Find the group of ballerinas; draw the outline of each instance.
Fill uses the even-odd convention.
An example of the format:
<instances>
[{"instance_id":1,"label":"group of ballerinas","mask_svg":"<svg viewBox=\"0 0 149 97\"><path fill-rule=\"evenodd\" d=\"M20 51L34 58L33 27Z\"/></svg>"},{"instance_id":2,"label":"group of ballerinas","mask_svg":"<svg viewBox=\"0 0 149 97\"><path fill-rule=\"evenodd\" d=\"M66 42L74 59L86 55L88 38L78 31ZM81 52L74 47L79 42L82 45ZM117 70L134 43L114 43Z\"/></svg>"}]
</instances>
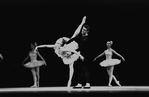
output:
<instances>
[{"instance_id":1,"label":"group of ballerinas","mask_svg":"<svg viewBox=\"0 0 149 97\"><path fill-rule=\"evenodd\" d=\"M71 85L71 81L73 76L74 70L73 66L75 61L76 61L80 58L83 62L84 58L84 56L82 56L80 51L77 51L77 50L79 47L78 43L74 40L68 43L67 42L78 35L80 32L84 35L88 35L87 27L86 29L85 26L83 26L86 20L86 16L84 16L82 21L78 28L77 28L75 32L71 38L65 37L60 38L54 43L56 44L49 45L51 44L42 45L38 45L37 47L37 43L33 44L31 44L32 51L29 52L29 56L31 61L27 63L24 64L25 60L23 63L25 67L30 68L32 72L34 81L34 85L30 87L39 87L39 78L40 78L39 74L39 70L40 66L47 65L46 61L44 59L40 54L38 51L39 48L47 47L48 48L53 48L57 56L61 58L64 64L69 66L69 79L67 85L67 87L70 87ZM106 60L102 61L100 64L100 66L108 68L107 69L107 70L109 77L109 81L108 85L110 86L113 78L117 85L121 86L119 82L113 74L114 66L121 63L121 60L117 59L112 59L112 54L114 53L122 58L123 62L125 59L123 57L110 47L114 43L111 41L109 41L105 44L107 44L107 50L106 50L101 54L96 57L93 61L94 61L98 58L105 54L106 58ZM37 60L37 54L41 59L42 60Z\"/></svg>"}]
</instances>

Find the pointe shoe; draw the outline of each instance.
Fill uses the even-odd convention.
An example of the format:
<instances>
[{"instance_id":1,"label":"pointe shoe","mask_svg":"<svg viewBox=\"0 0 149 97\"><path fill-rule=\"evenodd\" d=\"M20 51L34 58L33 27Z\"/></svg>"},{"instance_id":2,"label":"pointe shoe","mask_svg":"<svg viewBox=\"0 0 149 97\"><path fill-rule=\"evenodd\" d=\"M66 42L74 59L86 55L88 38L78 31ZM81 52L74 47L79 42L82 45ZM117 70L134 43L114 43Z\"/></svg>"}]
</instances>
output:
<instances>
[{"instance_id":1,"label":"pointe shoe","mask_svg":"<svg viewBox=\"0 0 149 97\"><path fill-rule=\"evenodd\" d=\"M72 86L68 85L67 84L67 88L70 88Z\"/></svg>"},{"instance_id":2,"label":"pointe shoe","mask_svg":"<svg viewBox=\"0 0 149 97\"><path fill-rule=\"evenodd\" d=\"M119 81L116 82L118 86L121 86Z\"/></svg>"},{"instance_id":3,"label":"pointe shoe","mask_svg":"<svg viewBox=\"0 0 149 97\"><path fill-rule=\"evenodd\" d=\"M108 86L112 87L111 83L110 85L109 83Z\"/></svg>"},{"instance_id":4,"label":"pointe shoe","mask_svg":"<svg viewBox=\"0 0 149 97\"><path fill-rule=\"evenodd\" d=\"M90 83L86 83L86 85L82 88L90 88Z\"/></svg>"},{"instance_id":5,"label":"pointe shoe","mask_svg":"<svg viewBox=\"0 0 149 97\"><path fill-rule=\"evenodd\" d=\"M31 86L31 88L36 88L37 86L38 85L35 85Z\"/></svg>"},{"instance_id":6,"label":"pointe shoe","mask_svg":"<svg viewBox=\"0 0 149 97\"><path fill-rule=\"evenodd\" d=\"M82 84L79 83L79 84L72 88L82 88Z\"/></svg>"},{"instance_id":7,"label":"pointe shoe","mask_svg":"<svg viewBox=\"0 0 149 97\"><path fill-rule=\"evenodd\" d=\"M67 85L68 88L71 87L71 83L69 81Z\"/></svg>"}]
</instances>

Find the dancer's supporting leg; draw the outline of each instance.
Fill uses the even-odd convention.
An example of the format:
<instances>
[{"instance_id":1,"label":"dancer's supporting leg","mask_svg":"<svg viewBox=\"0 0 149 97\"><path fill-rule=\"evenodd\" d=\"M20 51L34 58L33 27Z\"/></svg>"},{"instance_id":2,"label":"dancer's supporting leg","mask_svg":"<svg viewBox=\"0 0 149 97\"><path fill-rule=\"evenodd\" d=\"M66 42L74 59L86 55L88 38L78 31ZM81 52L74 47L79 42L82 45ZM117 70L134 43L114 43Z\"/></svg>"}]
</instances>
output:
<instances>
[{"instance_id":1,"label":"dancer's supporting leg","mask_svg":"<svg viewBox=\"0 0 149 97\"><path fill-rule=\"evenodd\" d=\"M71 85L71 83L74 71L73 66L74 63L70 63L72 64L69 64L69 78L67 86L68 87L72 86Z\"/></svg>"},{"instance_id":2,"label":"dancer's supporting leg","mask_svg":"<svg viewBox=\"0 0 149 97\"><path fill-rule=\"evenodd\" d=\"M31 71L33 76L34 84L34 85L30 87L37 87L37 80L35 68L32 68Z\"/></svg>"},{"instance_id":3,"label":"dancer's supporting leg","mask_svg":"<svg viewBox=\"0 0 149 97\"><path fill-rule=\"evenodd\" d=\"M109 77L109 81L108 86L113 86L111 84L113 77L112 78L113 72L113 70L114 66L109 66L108 65L107 70Z\"/></svg>"},{"instance_id":4,"label":"dancer's supporting leg","mask_svg":"<svg viewBox=\"0 0 149 97\"><path fill-rule=\"evenodd\" d=\"M37 79L37 87L39 87L40 75L40 67L36 67L36 71Z\"/></svg>"}]
</instances>

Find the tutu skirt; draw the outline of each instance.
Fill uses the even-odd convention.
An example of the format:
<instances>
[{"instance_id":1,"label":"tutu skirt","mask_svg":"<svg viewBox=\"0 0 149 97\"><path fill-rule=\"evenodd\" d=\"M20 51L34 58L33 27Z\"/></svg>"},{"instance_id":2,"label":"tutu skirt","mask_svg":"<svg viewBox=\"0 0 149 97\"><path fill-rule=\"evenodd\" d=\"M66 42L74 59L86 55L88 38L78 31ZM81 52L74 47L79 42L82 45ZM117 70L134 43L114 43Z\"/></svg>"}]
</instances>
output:
<instances>
[{"instance_id":1,"label":"tutu skirt","mask_svg":"<svg viewBox=\"0 0 149 97\"><path fill-rule=\"evenodd\" d=\"M99 64L103 67L104 67L116 65L120 64L121 60L117 59L108 59L103 61Z\"/></svg>"},{"instance_id":2,"label":"tutu skirt","mask_svg":"<svg viewBox=\"0 0 149 97\"><path fill-rule=\"evenodd\" d=\"M26 63L24 66L28 68L32 68L41 66L45 64L45 63L46 62L42 61L34 60L36 61Z\"/></svg>"},{"instance_id":3,"label":"tutu skirt","mask_svg":"<svg viewBox=\"0 0 149 97\"><path fill-rule=\"evenodd\" d=\"M63 62L63 63L67 65L72 63L78 59L80 57L76 54L73 54L69 57L64 57L62 58Z\"/></svg>"},{"instance_id":4,"label":"tutu skirt","mask_svg":"<svg viewBox=\"0 0 149 97\"><path fill-rule=\"evenodd\" d=\"M58 56L58 57L62 58L63 63L66 65L70 64L77 60L79 57L78 55L70 51L66 51L59 47L55 47L54 50L55 48L55 52ZM66 44L63 46L61 47L63 47L70 50L74 50L78 49L78 43L74 41L70 42L72 43ZM63 42L63 40L67 41L71 40L69 38L65 37L61 38L56 41L56 44L62 44Z\"/></svg>"}]
</instances>

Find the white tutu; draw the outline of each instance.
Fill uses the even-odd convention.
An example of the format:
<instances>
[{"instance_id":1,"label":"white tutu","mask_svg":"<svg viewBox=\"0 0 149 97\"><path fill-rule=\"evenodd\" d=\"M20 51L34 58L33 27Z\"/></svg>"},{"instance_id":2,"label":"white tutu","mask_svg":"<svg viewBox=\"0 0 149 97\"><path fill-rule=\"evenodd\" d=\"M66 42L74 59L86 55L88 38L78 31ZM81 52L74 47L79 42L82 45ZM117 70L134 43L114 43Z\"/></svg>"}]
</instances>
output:
<instances>
[{"instance_id":1,"label":"white tutu","mask_svg":"<svg viewBox=\"0 0 149 97\"><path fill-rule=\"evenodd\" d=\"M32 68L41 66L45 64L45 62L43 61L34 60L34 61L26 63L24 66L28 68Z\"/></svg>"},{"instance_id":2,"label":"white tutu","mask_svg":"<svg viewBox=\"0 0 149 97\"><path fill-rule=\"evenodd\" d=\"M61 57L63 61L64 64L68 64L67 65L72 63L78 59L80 57L76 54L72 54L71 52L67 52L66 51L67 55L66 54L62 56L64 57ZM71 54L70 55L70 53L71 53Z\"/></svg>"},{"instance_id":3,"label":"white tutu","mask_svg":"<svg viewBox=\"0 0 149 97\"><path fill-rule=\"evenodd\" d=\"M104 67L115 65L116 65L120 64L121 60L117 59L108 59L103 61L99 64Z\"/></svg>"},{"instance_id":4,"label":"white tutu","mask_svg":"<svg viewBox=\"0 0 149 97\"><path fill-rule=\"evenodd\" d=\"M63 46L66 48L68 48L74 50L78 49L78 44L74 41L72 41L72 42L66 45Z\"/></svg>"},{"instance_id":5,"label":"white tutu","mask_svg":"<svg viewBox=\"0 0 149 97\"><path fill-rule=\"evenodd\" d=\"M63 49L59 48L62 46L54 48L55 49L55 53L59 56L57 57L61 57L63 61L64 64L70 64L77 60L79 57L79 55L72 53L74 52L67 51L63 51ZM66 44L62 47L66 48L70 50L74 50L78 49L78 43L74 41L70 42L72 43ZM56 44L62 44L63 39L66 41L70 40L68 39L70 38L64 37L61 38L56 41Z\"/></svg>"}]
</instances>

